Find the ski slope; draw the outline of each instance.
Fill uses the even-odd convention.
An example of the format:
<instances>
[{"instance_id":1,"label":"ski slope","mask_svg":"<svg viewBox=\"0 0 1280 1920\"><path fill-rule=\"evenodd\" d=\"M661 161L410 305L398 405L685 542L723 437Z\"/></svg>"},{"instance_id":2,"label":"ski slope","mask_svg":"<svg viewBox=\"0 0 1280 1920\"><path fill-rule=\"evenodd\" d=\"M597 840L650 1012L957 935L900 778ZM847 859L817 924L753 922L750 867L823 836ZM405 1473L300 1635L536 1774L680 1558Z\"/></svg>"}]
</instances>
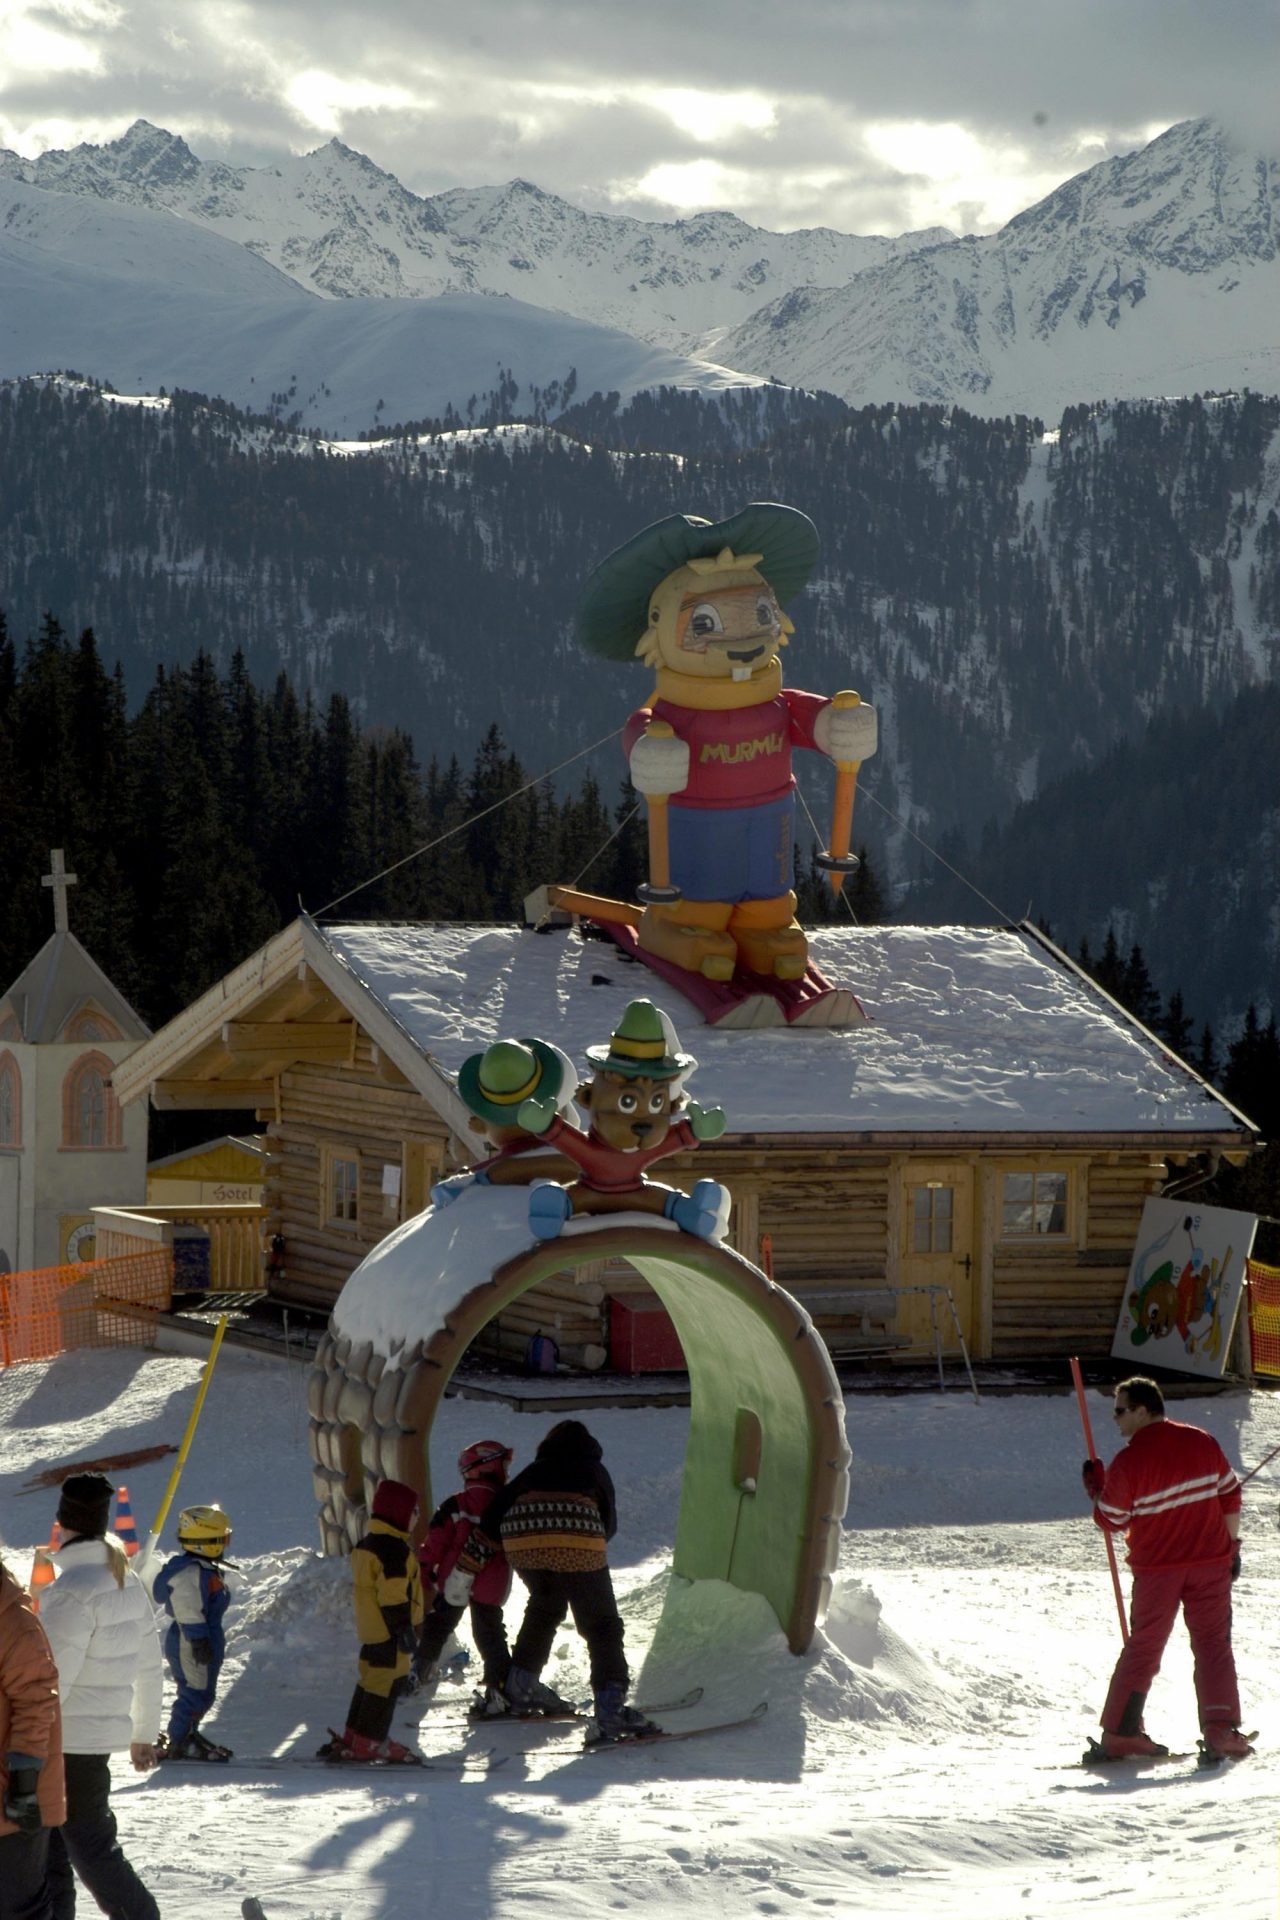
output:
<instances>
[{"instance_id":1,"label":"ski slope","mask_svg":"<svg viewBox=\"0 0 1280 1920\"><path fill-rule=\"evenodd\" d=\"M1280 1579L1274 1467L1247 1488L1236 1645L1249 1724L1263 1729L1258 1756L1229 1770L1086 1773L1070 1766L1093 1728L1120 1640L1104 1552L1079 1493L1080 1430L1064 1371L1062 1394L854 1393L847 1401L854 1485L835 1606L809 1656L794 1658L762 1601L720 1586L685 1591L660 1630L688 1414L675 1409L588 1411L619 1489L620 1529L612 1554L640 1697L670 1697L701 1683L705 1699L672 1723L720 1720L768 1699L763 1725L691 1742L584 1757L576 1727L451 1728L468 1695L423 1717L425 1754L492 1747L505 1764L468 1773L172 1770L138 1778L117 1758L115 1803L125 1845L170 1920L213 1920L255 1893L270 1920L597 1919L604 1914L946 1916L951 1920L1127 1919L1270 1920L1276 1910L1279 1682L1274 1655ZM228 1618L229 1656L210 1733L244 1754L310 1753L344 1713L356 1667L347 1566L316 1554L303 1367L224 1348L183 1480L179 1503L218 1500L231 1513L244 1588ZM202 1363L197 1358L119 1351L83 1352L0 1372L0 1537L20 1578L54 1515L55 1495L25 1486L41 1470L180 1440ZM1174 1402L1173 1413L1208 1425L1245 1468L1280 1441L1280 1399L1242 1390ZM453 1398L438 1420L432 1473L447 1488L462 1444L496 1433L525 1461L551 1419ZM1184 1749L1196 1735L1188 1650L1176 1635L1147 1709L1151 1731ZM143 1530L161 1499L172 1457L120 1472ZM581 1644L564 1633L545 1677L575 1697L587 1690ZM1112 1452L1107 1397L1095 1393L1091 1410L1102 1450Z\"/></svg>"}]
</instances>

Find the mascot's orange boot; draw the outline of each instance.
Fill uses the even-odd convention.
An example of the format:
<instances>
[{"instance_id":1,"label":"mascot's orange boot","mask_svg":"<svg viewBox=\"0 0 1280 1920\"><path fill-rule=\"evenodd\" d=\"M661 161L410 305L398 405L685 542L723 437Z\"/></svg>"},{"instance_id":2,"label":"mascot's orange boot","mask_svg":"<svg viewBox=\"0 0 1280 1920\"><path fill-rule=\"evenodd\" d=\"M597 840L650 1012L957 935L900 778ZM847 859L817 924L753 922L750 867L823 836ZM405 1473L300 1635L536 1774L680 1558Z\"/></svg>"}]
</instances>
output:
<instances>
[{"instance_id":1,"label":"mascot's orange boot","mask_svg":"<svg viewBox=\"0 0 1280 1920\"><path fill-rule=\"evenodd\" d=\"M740 902L733 907L728 928L742 966L759 974L785 980L802 979L808 967L808 950L805 932L795 918L796 894L790 892L773 899Z\"/></svg>"},{"instance_id":2,"label":"mascot's orange boot","mask_svg":"<svg viewBox=\"0 0 1280 1920\"><path fill-rule=\"evenodd\" d=\"M681 900L671 904L653 904L646 906L637 927L637 941L643 950L713 981L730 981L738 963L738 946L727 931L733 909L730 903Z\"/></svg>"}]
</instances>

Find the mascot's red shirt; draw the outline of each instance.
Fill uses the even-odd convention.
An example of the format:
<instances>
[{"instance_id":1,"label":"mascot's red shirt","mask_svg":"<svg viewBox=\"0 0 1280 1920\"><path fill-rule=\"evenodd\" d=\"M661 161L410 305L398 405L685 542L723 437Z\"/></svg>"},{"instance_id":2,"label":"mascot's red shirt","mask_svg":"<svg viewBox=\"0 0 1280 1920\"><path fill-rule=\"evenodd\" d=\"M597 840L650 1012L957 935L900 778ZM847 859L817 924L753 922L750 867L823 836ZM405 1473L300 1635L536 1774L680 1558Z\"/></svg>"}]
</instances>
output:
<instances>
[{"instance_id":1,"label":"mascot's red shirt","mask_svg":"<svg viewBox=\"0 0 1280 1920\"><path fill-rule=\"evenodd\" d=\"M787 796L794 784L791 763L792 746L814 748L813 727L818 713L830 703L824 696L784 687L774 698L747 706L722 710L697 710L663 698L631 714L624 731L624 749L629 756L636 741L654 719L666 721L690 749L690 772L688 785L671 799L673 804L693 808L723 808L762 805Z\"/></svg>"},{"instance_id":2,"label":"mascot's red shirt","mask_svg":"<svg viewBox=\"0 0 1280 1920\"><path fill-rule=\"evenodd\" d=\"M1230 1561L1236 1548L1223 1516L1241 1509L1240 1482L1217 1441L1202 1428L1164 1418L1136 1430L1106 1472L1104 1488L1094 1508L1094 1519L1106 1531L1126 1531L1129 1563L1134 1571Z\"/></svg>"}]
</instances>

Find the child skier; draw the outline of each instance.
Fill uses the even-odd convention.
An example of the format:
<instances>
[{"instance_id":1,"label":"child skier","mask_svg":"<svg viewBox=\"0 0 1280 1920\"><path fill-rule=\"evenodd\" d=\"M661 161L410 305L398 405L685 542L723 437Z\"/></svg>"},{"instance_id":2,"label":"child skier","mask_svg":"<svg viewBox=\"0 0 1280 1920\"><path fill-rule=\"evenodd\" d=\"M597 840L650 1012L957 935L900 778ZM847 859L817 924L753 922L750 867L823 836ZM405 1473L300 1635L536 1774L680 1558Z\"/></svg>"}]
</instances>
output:
<instances>
[{"instance_id":1,"label":"child skier","mask_svg":"<svg viewBox=\"0 0 1280 1920\"><path fill-rule=\"evenodd\" d=\"M513 1450L494 1440L483 1440L465 1447L457 1462L464 1483L460 1491L448 1497L435 1512L418 1553L424 1586L435 1590L435 1600L427 1615L414 1660L414 1676L418 1686L430 1686L438 1676L435 1667L445 1643L463 1615L464 1607L449 1604L442 1591L476 1525L506 1481ZM511 1587L511 1572L505 1556L500 1549L488 1559L469 1595L470 1621L475 1646L483 1664L483 1689L475 1695L474 1717L499 1716L510 1711L504 1690L511 1663L502 1609Z\"/></svg>"},{"instance_id":2,"label":"child skier","mask_svg":"<svg viewBox=\"0 0 1280 1920\"><path fill-rule=\"evenodd\" d=\"M371 1525L351 1555L356 1628L360 1639L358 1681L349 1706L346 1726L319 1749L319 1756L335 1763L351 1761L420 1764L417 1754L388 1736L395 1704L405 1691L424 1615L423 1594L418 1563L410 1537L419 1513L418 1495L408 1484L383 1479L374 1492Z\"/></svg>"},{"instance_id":3,"label":"child skier","mask_svg":"<svg viewBox=\"0 0 1280 1920\"><path fill-rule=\"evenodd\" d=\"M224 1555L233 1530L228 1516L219 1505L198 1505L181 1510L176 1533L181 1552L164 1563L152 1584L155 1602L165 1607L171 1619L163 1647L178 1690L166 1732L156 1749L162 1761L228 1761L232 1750L207 1740L197 1725L213 1706L225 1650L223 1619L232 1596L224 1572Z\"/></svg>"},{"instance_id":4,"label":"child skier","mask_svg":"<svg viewBox=\"0 0 1280 1920\"><path fill-rule=\"evenodd\" d=\"M539 1681L556 1633L569 1611L589 1651L595 1715L585 1734L589 1745L659 1731L641 1712L625 1704L629 1675L623 1647L623 1632L607 1563L607 1542L617 1529L613 1482L603 1464L601 1446L579 1420L564 1420L552 1427L538 1447L534 1460L493 1499L444 1587L444 1598L451 1606L463 1605L488 1557L501 1548L529 1590L528 1604L512 1653L505 1694L514 1714L571 1714L574 1708Z\"/></svg>"}]
</instances>

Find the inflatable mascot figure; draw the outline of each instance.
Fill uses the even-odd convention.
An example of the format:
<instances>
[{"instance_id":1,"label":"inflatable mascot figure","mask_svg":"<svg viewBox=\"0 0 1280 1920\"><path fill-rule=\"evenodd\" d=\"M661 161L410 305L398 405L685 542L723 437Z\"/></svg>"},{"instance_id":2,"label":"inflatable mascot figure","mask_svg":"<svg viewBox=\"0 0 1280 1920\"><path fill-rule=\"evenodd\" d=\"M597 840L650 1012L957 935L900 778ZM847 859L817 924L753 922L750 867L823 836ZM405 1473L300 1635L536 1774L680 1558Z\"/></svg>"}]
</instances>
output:
<instances>
[{"instance_id":1,"label":"inflatable mascot figure","mask_svg":"<svg viewBox=\"0 0 1280 1920\"><path fill-rule=\"evenodd\" d=\"M818 554L817 532L807 515L781 504L754 503L719 524L676 514L649 527L602 560L587 582L578 612L579 637L586 650L614 661L638 658L656 674L650 702L631 715L625 733L632 782L649 806L650 876L636 938L643 951L713 981L729 981L737 968L782 981L800 981L808 965L806 936L795 918L793 859L795 801L791 751L798 746L825 752L840 771L831 848L822 860L838 890L840 873L857 865L847 851L857 765L877 750L876 712L851 691L827 697L783 686L779 652L795 629L784 608L807 581Z\"/></svg>"},{"instance_id":2,"label":"inflatable mascot figure","mask_svg":"<svg viewBox=\"0 0 1280 1920\"><path fill-rule=\"evenodd\" d=\"M658 1214L702 1238L720 1238L727 1226L730 1197L725 1187L709 1179L696 1182L691 1195L645 1178L647 1166L724 1133L724 1112L686 1100L682 1086L697 1062L682 1050L668 1018L646 998L630 1002L608 1043L586 1049L593 1077L576 1095L592 1118L586 1132L564 1113L563 1081L552 1068L551 1057L565 1058L539 1041L501 1042L463 1063L457 1091L492 1137L497 1126L504 1132L513 1113L520 1136L485 1165L436 1185L431 1192L437 1206L447 1205L470 1184L532 1179L528 1222L536 1239L554 1239L573 1215L639 1211ZM538 1178L538 1161L513 1162L513 1155L541 1145L550 1146L580 1169L579 1178L568 1186ZM495 1109L507 1117L495 1124Z\"/></svg>"}]
</instances>

